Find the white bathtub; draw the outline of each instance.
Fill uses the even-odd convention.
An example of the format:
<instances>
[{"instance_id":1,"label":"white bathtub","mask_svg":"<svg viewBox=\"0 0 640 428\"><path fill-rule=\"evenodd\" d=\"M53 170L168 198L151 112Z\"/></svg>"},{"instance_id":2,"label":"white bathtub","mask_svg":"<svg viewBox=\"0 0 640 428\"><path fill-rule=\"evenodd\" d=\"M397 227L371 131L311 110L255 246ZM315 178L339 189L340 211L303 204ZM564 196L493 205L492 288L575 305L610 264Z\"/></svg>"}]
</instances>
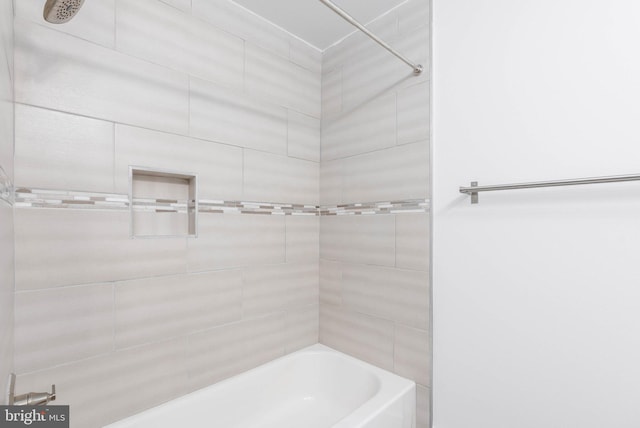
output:
<instances>
[{"instance_id":1,"label":"white bathtub","mask_svg":"<svg viewBox=\"0 0 640 428\"><path fill-rule=\"evenodd\" d=\"M174 428L178 427L203 428L415 428L415 384L411 381L353 358L322 345L317 344L283 357L231 378L110 425L106 428Z\"/></svg>"}]
</instances>

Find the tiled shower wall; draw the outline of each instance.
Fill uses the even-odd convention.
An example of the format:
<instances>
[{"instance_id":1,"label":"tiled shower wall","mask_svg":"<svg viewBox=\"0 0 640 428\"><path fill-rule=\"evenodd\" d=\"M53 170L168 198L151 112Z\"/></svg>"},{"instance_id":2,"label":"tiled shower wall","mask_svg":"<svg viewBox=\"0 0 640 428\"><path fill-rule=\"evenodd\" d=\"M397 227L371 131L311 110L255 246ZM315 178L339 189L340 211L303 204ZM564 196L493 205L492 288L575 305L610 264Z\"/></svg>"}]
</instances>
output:
<instances>
[{"instance_id":1,"label":"tiled shower wall","mask_svg":"<svg viewBox=\"0 0 640 428\"><path fill-rule=\"evenodd\" d=\"M429 1L412 0L373 23L370 28L408 57L424 65L425 71L418 77L412 75L411 69L360 33L355 34L325 52L323 56L321 174L321 204L341 204L387 200L428 199L430 195L429 124ZM429 213L422 212L371 216L321 216L320 247L320 342L417 381L418 428L427 428L430 417L430 336Z\"/></svg>"},{"instance_id":2,"label":"tiled shower wall","mask_svg":"<svg viewBox=\"0 0 640 428\"><path fill-rule=\"evenodd\" d=\"M46 390L56 382L59 402L71 404L74 428L95 427L173 398L318 341L319 217L200 212L198 238L130 239L128 210L107 202L127 199L129 165L198 173L200 199L233 205L241 201L319 205L321 53L226 0L88 0L74 21L56 27L41 20L44 0L16 1L15 39L16 97L15 182L22 199L16 204L15 241L16 259L15 358L19 392ZM32 201L56 193L45 209Z\"/></svg>"},{"instance_id":3,"label":"tiled shower wall","mask_svg":"<svg viewBox=\"0 0 640 428\"><path fill-rule=\"evenodd\" d=\"M13 325L14 295L14 256L13 233L13 205L12 194L14 123L13 110L13 0L0 0L0 391L6 391L6 381L9 373L13 372Z\"/></svg>"}]
</instances>

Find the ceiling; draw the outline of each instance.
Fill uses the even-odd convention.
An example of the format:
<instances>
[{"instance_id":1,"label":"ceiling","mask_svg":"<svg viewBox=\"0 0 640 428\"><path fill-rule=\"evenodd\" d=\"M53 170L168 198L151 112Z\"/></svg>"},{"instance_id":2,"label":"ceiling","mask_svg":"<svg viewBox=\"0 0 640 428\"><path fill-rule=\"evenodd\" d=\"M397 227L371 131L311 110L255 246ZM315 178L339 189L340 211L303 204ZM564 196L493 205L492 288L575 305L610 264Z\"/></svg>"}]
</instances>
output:
<instances>
[{"instance_id":1,"label":"ceiling","mask_svg":"<svg viewBox=\"0 0 640 428\"><path fill-rule=\"evenodd\" d=\"M325 49L354 31L354 27L349 24L319 1L315 0L233 0L239 4L295 35L321 50ZM392 9L406 0L334 0L334 2L360 22L365 24Z\"/></svg>"}]
</instances>

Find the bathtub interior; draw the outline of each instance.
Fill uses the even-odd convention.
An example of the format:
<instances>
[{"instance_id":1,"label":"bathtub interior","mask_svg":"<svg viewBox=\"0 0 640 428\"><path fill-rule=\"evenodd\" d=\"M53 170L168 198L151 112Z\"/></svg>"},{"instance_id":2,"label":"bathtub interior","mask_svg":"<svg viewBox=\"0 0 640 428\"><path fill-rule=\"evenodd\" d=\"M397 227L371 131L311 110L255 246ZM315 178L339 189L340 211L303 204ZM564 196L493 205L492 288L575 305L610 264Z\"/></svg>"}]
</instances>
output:
<instances>
[{"instance_id":1,"label":"bathtub interior","mask_svg":"<svg viewBox=\"0 0 640 428\"><path fill-rule=\"evenodd\" d=\"M265 428L314 428L376 426L411 428L412 424L399 424L399 418L407 419L407 412L413 412L415 405L415 390L412 382L361 362L324 346L317 344L254 369L139 414L110 425L106 428L140 428L144 427L165 428L180 426L201 427ZM390 380L380 376L379 371L388 374L405 383L390 385ZM371 424L378 414L383 414L379 420L394 421L392 426L388 422L384 425ZM390 386L396 389L391 393L382 390ZM408 400L397 400L402 395L409 396Z\"/></svg>"}]
</instances>

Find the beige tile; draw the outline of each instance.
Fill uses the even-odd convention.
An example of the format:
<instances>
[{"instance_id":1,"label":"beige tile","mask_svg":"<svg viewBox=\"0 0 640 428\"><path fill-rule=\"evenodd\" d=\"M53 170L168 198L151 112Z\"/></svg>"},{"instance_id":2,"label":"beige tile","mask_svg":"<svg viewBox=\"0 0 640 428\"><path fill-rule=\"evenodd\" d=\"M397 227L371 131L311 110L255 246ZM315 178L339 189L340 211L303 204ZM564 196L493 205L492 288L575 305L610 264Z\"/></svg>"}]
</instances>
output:
<instances>
[{"instance_id":1,"label":"beige tile","mask_svg":"<svg viewBox=\"0 0 640 428\"><path fill-rule=\"evenodd\" d=\"M85 3L78 15L78 19L73 19L67 22L63 25L47 23L43 18L43 11L46 0L34 0L30 1L15 1L15 13L18 18L31 21L37 24L84 39L104 46L110 48L114 48L115 34L115 0L95 0Z\"/></svg>"},{"instance_id":2,"label":"beige tile","mask_svg":"<svg viewBox=\"0 0 640 428\"><path fill-rule=\"evenodd\" d=\"M286 260L288 263L295 262L318 262L319 258L320 216L286 216L285 220L286 228Z\"/></svg>"},{"instance_id":3,"label":"beige tile","mask_svg":"<svg viewBox=\"0 0 640 428\"><path fill-rule=\"evenodd\" d=\"M15 297L15 341L16 371L22 373L45 369L49 367L110 352L113 348L113 286L105 283L96 285L17 293Z\"/></svg>"},{"instance_id":4,"label":"beige tile","mask_svg":"<svg viewBox=\"0 0 640 428\"><path fill-rule=\"evenodd\" d=\"M416 401L417 403L417 407L416 411L417 415L417 421L416 428L431 428L431 402L430 398L431 392L430 388L427 388L421 385L416 385L417 397Z\"/></svg>"},{"instance_id":5,"label":"beige tile","mask_svg":"<svg viewBox=\"0 0 640 428\"><path fill-rule=\"evenodd\" d=\"M191 0L160 0L167 4L172 6L173 7L186 12L190 12L191 10Z\"/></svg>"},{"instance_id":6,"label":"beige tile","mask_svg":"<svg viewBox=\"0 0 640 428\"><path fill-rule=\"evenodd\" d=\"M344 162L343 199L349 202L357 201L361 202L382 201L409 199L423 199L429 197L429 147L426 141L422 141L349 158Z\"/></svg>"},{"instance_id":7,"label":"beige tile","mask_svg":"<svg viewBox=\"0 0 640 428\"><path fill-rule=\"evenodd\" d=\"M430 213L408 213L396 215L396 267L400 268L421 270L428 271L430 264Z\"/></svg>"},{"instance_id":8,"label":"beige tile","mask_svg":"<svg viewBox=\"0 0 640 428\"><path fill-rule=\"evenodd\" d=\"M429 80L429 35L428 28L424 27L418 31L409 32L397 37L389 37L384 40L408 58L415 62L423 65L425 71L419 75L414 75L412 69L369 40L365 40L360 43L354 43L349 55L342 68L342 82L343 94L342 99L343 111L348 111L362 106L388 92Z\"/></svg>"},{"instance_id":9,"label":"beige tile","mask_svg":"<svg viewBox=\"0 0 640 428\"><path fill-rule=\"evenodd\" d=\"M393 341L394 329L393 322L346 310L340 307L326 304L320 304L320 342L337 350L341 351L388 370L393 370Z\"/></svg>"},{"instance_id":10,"label":"beige tile","mask_svg":"<svg viewBox=\"0 0 640 428\"><path fill-rule=\"evenodd\" d=\"M273 54L260 47L254 45L250 43L245 43L245 89L250 95L278 105L283 106L320 119L320 103L321 91L320 74L312 72L278 55Z\"/></svg>"},{"instance_id":11,"label":"beige tile","mask_svg":"<svg viewBox=\"0 0 640 428\"><path fill-rule=\"evenodd\" d=\"M254 367L283 355L285 350L284 317L283 313L279 313L263 317L226 325L191 335L188 339L187 364L189 372L190 386L192 390L206 386Z\"/></svg>"},{"instance_id":12,"label":"beige tile","mask_svg":"<svg viewBox=\"0 0 640 428\"><path fill-rule=\"evenodd\" d=\"M324 119L322 130L322 160L331 160L396 146L396 97L395 92L372 100L360 106L347 110L343 109L341 114L335 119Z\"/></svg>"},{"instance_id":13,"label":"beige tile","mask_svg":"<svg viewBox=\"0 0 640 428\"><path fill-rule=\"evenodd\" d=\"M342 73L341 68L337 68L322 75L322 81L321 99L322 105L322 117L324 121L335 119L342 111Z\"/></svg>"},{"instance_id":14,"label":"beige tile","mask_svg":"<svg viewBox=\"0 0 640 428\"><path fill-rule=\"evenodd\" d=\"M320 161L320 120L314 117L305 115L289 109L288 114L288 134L287 155L293 157L318 162Z\"/></svg>"},{"instance_id":15,"label":"beige tile","mask_svg":"<svg viewBox=\"0 0 640 428\"><path fill-rule=\"evenodd\" d=\"M123 123L183 134L187 134L189 105L188 76L83 40L18 18L15 22L16 36L15 66L17 102Z\"/></svg>"},{"instance_id":16,"label":"beige tile","mask_svg":"<svg viewBox=\"0 0 640 428\"><path fill-rule=\"evenodd\" d=\"M0 66L0 79L4 79L4 84L0 83L0 166L4 170L4 174L12 180L14 175L14 105L12 101L12 88L13 84L9 76L8 70L4 70ZM4 92L2 86L8 86L6 95L1 92ZM0 55L0 60L3 58Z\"/></svg>"},{"instance_id":17,"label":"beige tile","mask_svg":"<svg viewBox=\"0 0 640 428\"><path fill-rule=\"evenodd\" d=\"M318 280L319 270L317 261L310 263L290 263L247 268L243 270L242 304L243 308L243 318L247 319L275 312L293 309L317 303L318 299L319 287Z\"/></svg>"},{"instance_id":18,"label":"beige tile","mask_svg":"<svg viewBox=\"0 0 640 428\"><path fill-rule=\"evenodd\" d=\"M397 144L405 144L430 139L430 94L429 81L398 91L397 100Z\"/></svg>"},{"instance_id":19,"label":"beige tile","mask_svg":"<svg viewBox=\"0 0 640 428\"><path fill-rule=\"evenodd\" d=\"M418 0L412 0L405 3L398 9L399 21L399 29L400 33L406 33L411 31L415 31L420 28L427 29L430 24L430 1Z\"/></svg>"},{"instance_id":20,"label":"beige tile","mask_svg":"<svg viewBox=\"0 0 640 428\"><path fill-rule=\"evenodd\" d=\"M285 352L290 353L314 344L318 343L319 333L319 305L316 303L303 307L287 311L285 315Z\"/></svg>"},{"instance_id":21,"label":"beige tile","mask_svg":"<svg viewBox=\"0 0 640 428\"><path fill-rule=\"evenodd\" d=\"M251 201L267 201L272 202L317 205L319 201L319 163L251 150L244 150L244 199Z\"/></svg>"},{"instance_id":22,"label":"beige tile","mask_svg":"<svg viewBox=\"0 0 640 428\"><path fill-rule=\"evenodd\" d=\"M188 337L187 357L186 361L189 373L189 390L196 390L237 374L248 369L249 365L247 361L245 337L246 331L244 324L240 322L218 327L194 334Z\"/></svg>"},{"instance_id":23,"label":"beige tile","mask_svg":"<svg viewBox=\"0 0 640 428\"><path fill-rule=\"evenodd\" d=\"M127 347L184 335L239 320L241 316L242 304L242 284L240 271L216 271L197 274L150 278L116 283L115 288L115 343L117 348Z\"/></svg>"},{"instance_id":24,"label":"beige tile","mask_svg":"<svg viewBox=\"0 0 640 428\"><path fill-rule=\"evenodd\" d=\"M280 263L285 263L285 216L217 214L200 214L199 219L199 238L188 240L188 268L190 272L254 265Z\"/></svg>"},{"instance_id":25,"label":"beige tile","mask_svg":"<svg viewBox=\"0 0 640 428\"><path fill-rule=\"evenodd\" d=\"M352 310L420 328L428 328L430 295L429 291L429 276L427 272L372 266L344 264L342 274L342 293L343 303L345 307Z\"/></svg>"},{"instance_id":26,"label":"beige tile","mask_svg":"<svg viewBox=\"0 0 640 428\"><path fill-rule=\"evenodd\" d=\"M429 332L398 324L395 326L395 335L394 372L400 375L416 381L416 383L426 386L431 386L431 349Z\"/></svg>"},{"instance_id":27,"label":"beige tile","mask_svg":"<svg viewBox=\"0 0 640 428\"><path fill-rule=\"evenodd\" d=\"M295 38L291 37L290 40L290 60L308 70L314 73L320 74L322 66L322 52L315 48Z\"/></svg>"},{"instance_id":28,"label":"beige tile","mask_svg":"<svg viewBox=\"0 0 640 428\"><path fill-rule=\"evenodd\" d=\"M279 154L286 155L287 135L287 110L282 107L277 107L270 103L262 101L202 80L191 78L190 83L191 98L190 102L190 135L196 137L221 143L229 144Z\"/></svg>"},{"instance_id":29,"label":"beige tile","mask_svg":"<svg viewBox=\"0 0 640 428\"><path fill-rule=\"evenodd\" d=\"M56 403L70 405L72 410L72 428L97 428L118 420L182 395L187 391L185 386L187 380L184 359L185 338L134 348L33 373L18 376L17 383L27 391L48 390L53 383L57 386L57 398Z\"/></svg>"},{"instance_id":30,"label":"beige tile","mask_svg":"<svg viewBox=\"0 0 640 428\"><path fill-rule=\"evenodd\" d=\"M320 255L322 259L346 262L378 265L383 266L395 266L395 221L393 216L387 215L379 215L377 216L322 216L320 234Z\"/></svg>"},{"instance_id":31,"label":"beige tile","mask_svg":"<svg viewBox=\"0 0 640 428\"><path fill-rule=\"evenodd\" d=\"M193 15L210 23L215 26L265 49L285 58L289 58L289 35L268 21L248 11L234 2L226 0L192 0L192 7Z\"/></svg>"},{"instance_id":32,"label":"beige tile","mask_svg":"<svg viewBox=\"0 0 640 428\"><path fill-rule=\"evenodd\" d=\"M244 43L242 39L220 30L196 17L156 0L119 1L116 15L117 49L122 52L204 79L240 89L242 85L244 65Z\"/></svg>"},{"instance_id":33,"label":"beige tile","mask_svg":"<svg viewBox=\"0 0 640 428\"><path fill-rule=\"evenodd\" d=\"M348 159L336 159L338 160L326 161L322 161L320 165L320 201L321 205L336 205L345 202L343 197L344 181L344 166Z\"/></svg>"},{"instance_id":34,"label":"beige tile","mask_svg":"<svg viewBox=\"0 0 640 428\"><path fill-rule=\"evenodd\" d=\"M165 237L169 238L185 236L189 235L189 216L187 213L171 212L152 212L142 211L140 212L134 211L132 216L133 230L133 235L137 237Z\"/></svg>"},{"instance_id":35,"label":"beige tile","mask_svg":"<svg viewBox=\"0 0 640 428\"><path fill-rule=\"evenodd\" d=\"M129 166L144 166L164 170L178 171L197 175L199 198L237 200L242 197L242 149L239 148L197 139L122 125L116 125L115 155L116 187L118 192L128 193Z\"/></svg>"},{"instance_id":36,"label":"beige tile","mask_svg":"<svg viewBox=\"0 0 640 428\"><path fill-rule=\"evenodd\" d=\"M7 204L0 200L0 376L0 387L5 387L4 392L6 388L5 382L8 375L14 368L14 279L13 224L13 209Z\"/></svg>"},{"instance_id":37,"label":"beige tile","mask_svg":"<svg viewBox=\"0 0 640 428\"><path fill-rule=\"evenodd\" d=\"M246 350L249 368L253 368L282 356L285 354L286 337L285 332L285 313L278 313L271 315L249 320L244 323L246 332Z\"/></svg>"},{"instance_id":38,"label":"beige tile","mask_svg":"<svg viewBox=\"0 0 640 428\"><path fill-rule=\"evenodd\" d=\"M114 167L113 150L114 127L113 123L17 104L15 111L16 115L15 154L15 182L18 186L29 187L114 193Z\"/></svg>"},{"instance_id":39,"label":"beige tile","mask_svg":"<svg viewBox=\"0 0 640 428\"><path fill-rule=\"evenodd\" d=\"M158 239L129 239L129 213L120 211L76 210L68 209L26 209L18 209L15 220L16 290L24 290L130 279L150 276L182 273L186 271L186 238Z\"/></svg>"},{"instance_id":40,"label":"beige tile","mask_svg":"<svg viewBox=\"0 0 640 428\"><path fill-rule=\"evenodd\" d=\"M341 263L320 259L320 279L319 283L320 291L319 297L321 303L326 303L334 305L342 305L342 278L343 272Z\"/></svg>"}]
</instances>

